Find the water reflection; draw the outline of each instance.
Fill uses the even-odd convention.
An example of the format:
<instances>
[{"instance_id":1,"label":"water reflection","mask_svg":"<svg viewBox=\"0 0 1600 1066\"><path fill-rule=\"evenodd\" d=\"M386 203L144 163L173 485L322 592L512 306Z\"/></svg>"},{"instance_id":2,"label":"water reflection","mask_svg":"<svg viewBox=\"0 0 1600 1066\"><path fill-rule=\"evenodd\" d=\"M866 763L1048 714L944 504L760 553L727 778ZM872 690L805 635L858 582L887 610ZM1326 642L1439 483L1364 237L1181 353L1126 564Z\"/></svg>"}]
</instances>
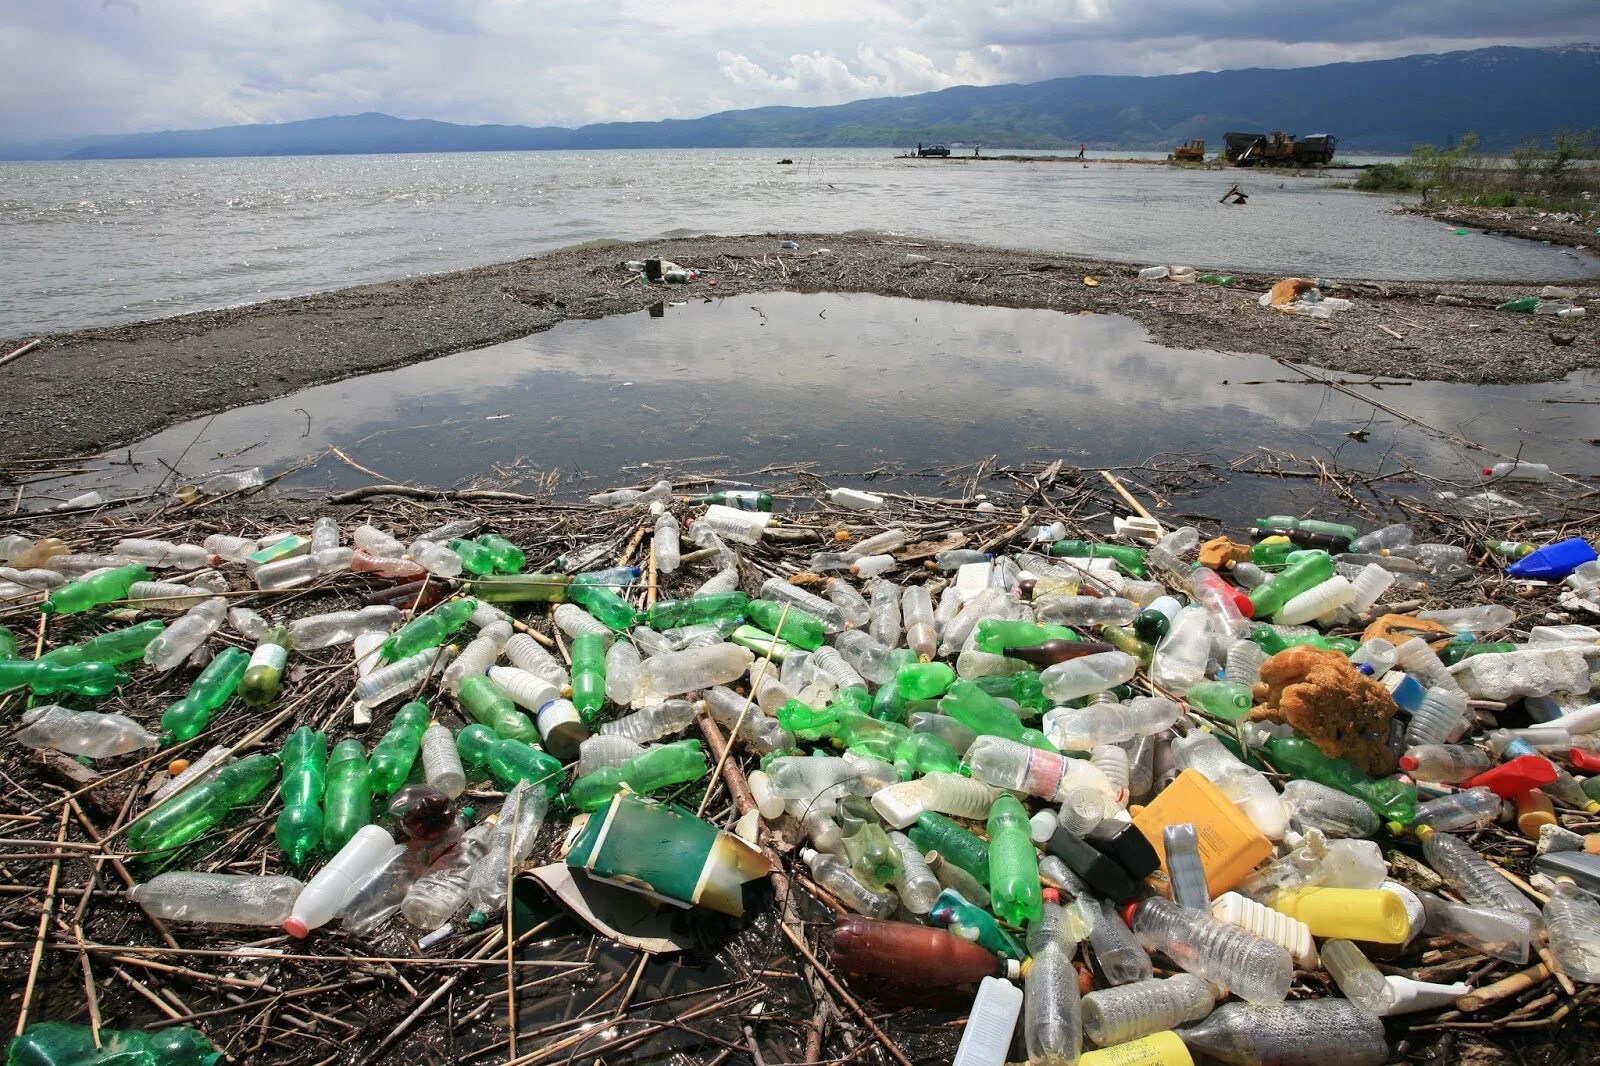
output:
<instances>
[{"instance_id":1,"label":"water reflection","mask_svg":"<svg viewBox=\"0 0 1600 1066\"><path fill-rule=\"evenodd\" d=\"M1083 466L1132 465L1161 452L1205 452L1231 456L1257 449L1330 459L1345 467L1385 473L1408 465L1445 479L1467 482L1487 457L1301 377L1265 356L1167 349L1150 342L1139 324L1123 317L972 306L863 295L767 294L679 304L600 320L569 322L521 340L313 389L171 428L131 449L138 469L107 466L90 481L130 491L158 483L174 463L187 475L244 463L277 468L336 446L350 462L331 454L285 480L285 486L344 488L372 482L356 463L391 481L442 486L481 484L520 487L582 475L606 481L637 481L643 464L695 458L708 470L749 471L772 465L813 464L817 473L932 470L997 455L1005 462L1065 460ZM1585 473L1593 468L1589 406L1544 401L1595 398L1600 376L1590 371L1550 385L1491 387L1420 382L1358 388L1423 422L1499 450Z\"/></svg>"}]
</instances>

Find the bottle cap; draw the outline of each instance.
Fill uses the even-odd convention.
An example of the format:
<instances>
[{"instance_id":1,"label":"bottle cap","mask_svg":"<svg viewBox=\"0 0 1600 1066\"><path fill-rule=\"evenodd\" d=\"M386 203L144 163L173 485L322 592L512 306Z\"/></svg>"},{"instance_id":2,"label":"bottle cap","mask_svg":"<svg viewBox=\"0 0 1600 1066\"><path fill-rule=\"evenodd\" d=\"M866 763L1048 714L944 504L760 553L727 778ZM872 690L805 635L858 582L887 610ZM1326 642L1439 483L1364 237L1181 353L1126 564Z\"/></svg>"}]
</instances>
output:
<instances>
[{"instance_id":1,"label":"bottle cap","mask_svg":"<svg viewBox=\"0 0 1600 1066\"><path fill-rule=\"evenodd\" d=\"M1418 759L1410 755L1404 755L1398 761L1398 765L1400 769L1410 772L1416 770L1420 764Z\"/></svg>"},{"instance_id":2,"label":"bottle cap","mask_svg":"<svg viewBox=\"0 0 1600 1066\"><path fill-rule=\"evenodd\" d=\"M1054 886L1047 886L1042 889L1042 898L1044 902L1055 904L1059 904L1060 900L1060 893Z\"/></svg>"},{"instance_id":3,"label":"bottle cap","mask_svg":"<svg viewBox=\"0 0 1600 1066\"><path fill-rule=\"evenodd\" d=\"M282 927L288 934L297 939L303 939L309 935L309 929L303 920L292 916L283 922Z\"/></svg>"}]
</instances>

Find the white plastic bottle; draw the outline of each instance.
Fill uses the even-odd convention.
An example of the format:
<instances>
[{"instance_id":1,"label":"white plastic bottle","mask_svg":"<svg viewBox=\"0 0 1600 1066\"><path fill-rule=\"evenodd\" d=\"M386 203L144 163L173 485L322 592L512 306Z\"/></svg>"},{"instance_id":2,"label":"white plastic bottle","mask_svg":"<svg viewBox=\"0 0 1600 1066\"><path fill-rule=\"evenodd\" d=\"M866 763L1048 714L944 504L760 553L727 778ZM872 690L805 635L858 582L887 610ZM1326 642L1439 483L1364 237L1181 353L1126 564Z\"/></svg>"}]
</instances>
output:
<instances>
[{"instance_id":1,"label":"white plastic bottle","mask_svg":"<svg viewBox=\"0 0 1600 1066\"><path fill-rule=\"evenodd\" d=\"M309 882L296 900L291 914L283 923L284 930L297 939L306 937L310 931L325 925L337 915L351 888L387 857L395 843L388 831L377 825L367 825L358 830L340 850Z\"/></svg>"},{"instance_id":2,"label":"white plastic bottle","mask_svg":"<svg viewBox=\"0 0 1600 1066\"><path fill-rule=\"evenodd\" d=\"M882 496L851 488L836 488L826 491L826 499L833 506L846 509L877 509L884 507L885 501Z\"/></svg>"},{"instance_id":3,"label":"white plastic bottle","mask_svg":"<svg viewBox=\"0 0 1600 1066\"><path fill-rule=\"evenodd\" d=\"M952 1066L1004 1066L1009 1057L1009 1051L1025 997L1023 991L1003 978L984 977L970 1011Z\"/></svg>"}]
</instances>

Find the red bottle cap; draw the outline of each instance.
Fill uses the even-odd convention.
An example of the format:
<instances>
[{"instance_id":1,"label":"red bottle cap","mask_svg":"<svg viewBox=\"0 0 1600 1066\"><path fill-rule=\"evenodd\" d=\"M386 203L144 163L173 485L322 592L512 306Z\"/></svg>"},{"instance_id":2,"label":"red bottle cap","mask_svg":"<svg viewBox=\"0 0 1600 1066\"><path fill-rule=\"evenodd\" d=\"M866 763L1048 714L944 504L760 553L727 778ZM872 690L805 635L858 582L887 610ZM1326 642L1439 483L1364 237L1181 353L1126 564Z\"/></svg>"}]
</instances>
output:
<instances>
[{"instance_id":1,"label":"red bottle cap","mask_svg":"<svg viewBox=\"0 0 1600 1066\"><path fill-rule=\"evenodd\" d=\"M1572 747L1568 753L1568 760L1573 769L1588 773L1600 773L1600 755Z\"/></svg>"},{"instance_id":2,"label":"red bottle cap","mask_svg":"<svg viewBox=\"0 0 1600 1066\"><path fill-rule=\"evenodd\" d=\"M1138 905L1135 901L1125 905L1121 912L1122 919L1127 926L1131 929L1133 925L1133 917Z\"/></svg>"},{"instance_id":3,"label":"red bottle cap","mask_svg":"<svg viewBox=\"0 0 1600 1066\"><path fill-rule=\"evenodd\" d=\"M1398 765L1400 769L1408 772L1416 770L1419 765L1419 760L1413 756L1405 755L1398 760Z\"/></svg>"},{"instance_id":4,"label":"red bottle cap","mask_svg":"<svg viewBox=\"0 0 1600 1066\"><path fill-rule=\"evenodd\" d=\"M1059 892L1055 887L1047 886L1042 889L1042 898L1044 902L1055 904L1059 904L1060 900L1060 896Z\"/></svg>"},{"instance_id":5,"label":"red bottle cap","mask_svg":"<svg viewBox=\"0 0 1600 1066\"><path fill-rule=\"evenodd\" d=\"M1557 770L1550 761L1538 755L1524 755L1498 766L1463 783L1462 788L1486 787L1502 799L1510 799L1519 794L1547 785L1555 780Z\"/></svg>"},{"instance_id":6,"label":"red bottle cap","mask_svg":"<svg viewBox=\"0 0 1600 1066\"><path fill-rule=\"evenodd\" d=\"M1243 590L1236 588L1230 587L1229 592L1234 601L1244 618L1253 620L1254 605Z\"/></svg>"},{"instance_id":7,"label":"red bottle cap","mask_svg":"<svg viewBox=\"0 0 1600 1066\"><path fill-rule=\"evenodd\" d=\"M1485 467L1480 469L1483 476L1493 476L1493 469L1489 467Z\"/></svg>"}]
</instances>

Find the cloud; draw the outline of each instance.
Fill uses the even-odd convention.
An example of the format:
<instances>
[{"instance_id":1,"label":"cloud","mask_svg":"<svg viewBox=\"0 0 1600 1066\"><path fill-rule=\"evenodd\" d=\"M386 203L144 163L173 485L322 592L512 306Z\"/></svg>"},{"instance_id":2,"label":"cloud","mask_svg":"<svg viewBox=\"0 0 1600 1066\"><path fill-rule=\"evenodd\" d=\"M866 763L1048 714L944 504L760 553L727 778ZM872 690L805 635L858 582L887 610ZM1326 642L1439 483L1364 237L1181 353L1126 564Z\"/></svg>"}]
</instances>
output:
<instances>
[{"instance_id":1,"label":"cloud","mask_svg":"<svg viewBox=\"0 0 1600 1066\"><path fill-rule=\"evenodd\" d=\"M0 66L8 72L6 103L0 110L0 141L294 119L367 110L454 121L570 125L596 121L695 116L723 109L771 104L811 105L969 84L995 84L1085 73L1152 74L1248 66L1300 66L1505 43L1534 45L1600 39L1600 5L1591 0L1348 0L1327 12L1285 7L1280 0L678 0L623 0L559 5L537 0L0 0Z\"/></svg>"}]
</instances>

